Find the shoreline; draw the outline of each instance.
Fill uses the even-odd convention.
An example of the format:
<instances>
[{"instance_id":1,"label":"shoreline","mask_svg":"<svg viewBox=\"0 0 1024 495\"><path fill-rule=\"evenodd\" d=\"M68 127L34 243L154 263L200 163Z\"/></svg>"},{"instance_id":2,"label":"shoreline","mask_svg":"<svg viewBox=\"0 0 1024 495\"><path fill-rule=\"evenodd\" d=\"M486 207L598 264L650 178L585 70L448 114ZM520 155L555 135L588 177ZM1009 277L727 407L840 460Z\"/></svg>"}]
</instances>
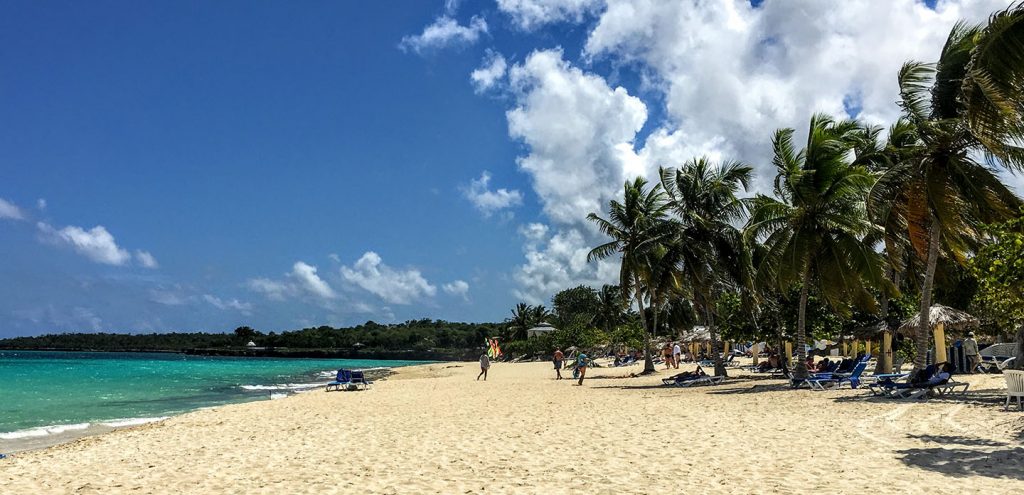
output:
<instances>
[{"instance_id":1,"label":"shoreline","mask_svg":"<svg viewBox=\"0 0 1024 495\"><path fill-rule=\"evenodd\" d=\"M678 493L682 490L714 494L775 492L798 493L827 485L831 493L862 493L865 482L885 471L887 481L875 487L879 493L913 493L943 485L945 491L976 490L1005 493L1024 489L1024 474L1019 468L1024 448L1024 413L1002 411L999 375L957 376L973 385L967 400L936 399L912 402L871 399L864 390L825 391L792 390L782 381L729 369L733 376L722 385L698 388L663 387L660 380L678 372L661 368L652 376L628 377L640 368L593 368L581 388L571 380L556 381L549 363L493 363L488 381L476 381L477 362L423 364L404 367L366 392L301 393L282 400L243 403L190 412L154 423L131 427L0 460L0 478L12 493L220 493L400 493Z\"/></svg>"},{"instance_id":2,"label":"shoreline","mask_svg":"<svg viewBox=\"0 0 1024 495\"><path fill-rule=\"evenodd\" d=\"M266 392L243 400L203 406L188 410L164 413L167 415L151 417L134 417L94 419L78 423L64 423L38 426L5 432L0 432L0 453L9 457L29 452L43 450L63 445L85 438L109 434L120 430L129 429L161 422L171 418L206 410L216 409L236 405L284 399L295 395L322 390L330 380L324 381L325 370L320 372L316 381L307 382L269 385L240 385L243 390ZM397 369L427 365L435 363L420 364L395 368L383 367L365 368L366 377L372 381L384 380L395 374Z\"/></svg>"}]
</instances>

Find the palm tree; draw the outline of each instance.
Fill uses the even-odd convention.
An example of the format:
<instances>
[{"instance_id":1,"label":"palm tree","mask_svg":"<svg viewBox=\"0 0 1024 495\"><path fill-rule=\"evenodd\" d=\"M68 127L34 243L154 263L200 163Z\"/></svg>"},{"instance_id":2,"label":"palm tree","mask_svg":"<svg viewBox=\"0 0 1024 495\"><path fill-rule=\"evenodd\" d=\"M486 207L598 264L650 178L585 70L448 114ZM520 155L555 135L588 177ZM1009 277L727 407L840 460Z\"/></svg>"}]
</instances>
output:
<instances>
[{"instance_id":1,"label":"palm tree","mask_svg":"<svg viewBox=\"0 0 1024 495\"><path fill-rule=\"evenodd\" d=\"M668 236L663 242L652 245L651 249L647 252L637 270L637 277L648 299L651 318L651 330L654 335L659 329L659 322L663 308L674 298L678 298L683 289L682 271L680 266L683 260L684 252L684 244L679 242L680 238Z\"/></svg>"},{"instance_id":2,"label":"palm tree","mask_svg":"<svg viewBox=\"0 0 1024 495\"><path fill-rule=\"evenodd\" d=\"M529 319L530 326L534 326L548 321L553 315L544 305L530 306Z\"/></svg>"},{"instance_id":3,"label":"palm tree","mask_svg":"<svg viewBox=\"0 0 1024 495\"><path fill-rule=\"evenodd\" d=\"M590 213L587 219L597 224L599 229L613 240L594 248L588 255L588 262L597 259L603 259L618 253L621 257L619 284L624 300L634 299L640 312L642 325L645 331L645 373L655 372L650 350L650 330L645 317L644 286L641 282L640 274L648 263L648 255L656 247L669 240L671 232L667 220L668 205L658 184L648 190L646 180L639 176L632 183L627 181L624 186L624 197L621 203L615 200L609 201L609 219L602 218L595 213Z\"/></svg>"},{"instance_id":4,"label":"palm tree","mask_svg":"<svg viewBox=\"0 0 1024 495\"><path fill-rule=\"evenodd\" d=\"M885 226L905 239L925 266L921 287L920 312L926 315L931 305L936 268L940 256L947 256L962 264L983 237L982 224L1007 220L1017 211L1020 201L994 174L996 165L1015 170L1024 169L1024 100L1020 96L1024 88L1024 7L1017 4L993 15L985 28L958 23L952 30L936 64L908 61L899 72L900 102L906 120L914 129L917 139L905 144L909 158L890 168L881 176L871 193L872 210L883 210L896 221ZM916 369L924 367L931 340L927 319L922 318L915 336L916 352L914 363Z\"/></svg>"},{"instance_id":5,"label":"palm tree","mask_svg":"<svg viewBox=\"0 0 1024 495\"><path fill-rule=\"evenodd\" d=\"M746 202L736 196L740 188L746 190L752 175L752 167L739 162L727 162L717 166L704 157L688 161L678 169L660 169L661 183L670 199L669 203L678 218L678 236L682 251L682 275L693 294L693 301L709 329L715 363L715 374L723 377L726 373L720 354L721 347L715 325L715 290L723 285L746 284L749 264L749 257L740 232L734 225L743 220L746 213Z\"/></svg>"},{"instance_id":6,"label":"palm tree","mask_svg":"<svg viewBox=\"0 0 1024 495\"><path fill-rule=\"evenodd\" d=\"M506 320L510 325L512 331L511 340L525 340L528 336L527 331L532 325L532 314L533 310L531 306L521 302L516 305L512 310L512 318Z\"/></svg>"},{"instance_id":7,"label":"palm tree","mask_svg":"<svg viewBox=\"0 0 1024 495\"><path fill-rule=\"evenodd\" d=\"M606 333L610 333L612 329L621 323L628 306L620 288L616 285L604 284L598 293L599 306L595 321Z\"/></svg>"},{"instance_id":8,"label":"palm tree","mask_svg":"<svg viewBox=\"0 0 1024 495\"><path fill-rule=\"evenodd\" d=\"M806 310L809 292L814 289L838 312L849 316L851 303L873 310L876 304L865 283L881 283L880 255L862 241L870 229L863 200L874 179L865 167L851 164L849 157L862 129L855 121L837 121L826 115L818 114L811 117L806 147L798 152L793 148L793 129L779 129L773 138L774 164L776 168L775 197L756 195L745 234L749 241L763 239L765 254L758 268L757 278L776 283L783 293L789 288L799 284L800 290L796 336L797 353L796 378L806 377Z\"/></svg>"}]
</instances>

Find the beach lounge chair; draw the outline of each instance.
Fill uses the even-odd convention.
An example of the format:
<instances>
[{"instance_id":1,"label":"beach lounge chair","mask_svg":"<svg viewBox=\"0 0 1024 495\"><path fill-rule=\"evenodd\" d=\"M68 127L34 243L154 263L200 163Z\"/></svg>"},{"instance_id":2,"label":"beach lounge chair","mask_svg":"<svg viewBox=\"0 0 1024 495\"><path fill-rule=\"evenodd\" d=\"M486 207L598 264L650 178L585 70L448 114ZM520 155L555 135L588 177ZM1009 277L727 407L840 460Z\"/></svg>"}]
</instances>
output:
<instances>
[{"instance_id":1,"label":"beach lounge chair","mask_svg":"<svg viewBox=\"0 0 1024 495\"><path fill-rule=\"evenodd\" d=\"M726 377L722 376L714 376L704 375L688 380L683 380L675 382L675 386L682 387L686 387L706 385L717 385L722 383Z\"/></svg>"},{"instance_id":2,"label":"beach lounge chair","mask_svg":"<svg viewBox=\"0 0 1024 495\"><path fill-rule=\"evenodd\" d=\"M911 382L917 383L926 382L936 373L936 365L929 365L923 370L919 372L913 377L909 374L898 377L892 377L888 379L881 378L868 386L872 394L876 396L887 396L893 393L896 388L911 388ZM896 381L901 379L907 381Z\"/></svg>"},{"instance_id":3,"label":"beach lounge chair","mask_svg":"<svg viewBox=\"0 0 1024 495\"><path fill-rule=\"evenodd\" d=\"M943 396L958 393L962 395L966 394L969 388L969 383L958 382L950 378L934 383L928 383L939 370L935 365L930 365L913 377L912 381L900 383L889 380L878 382L869 386L873 395L900 399L913 398L922 398L931 395Z\"/></svg>"},{"instance_id":4,"label":"beach lounge chair","mask_svg":"<svg viewBox=\"0 0 1024 495\"><path fill-rule=\"evenodd\" d=\"M1018 370L1004 370L1004 376L1007 386L1007 397L1004 409L1008 411L1011 399L1015 397L1019 409L1024 411L1024 386L1024 371Z\"/></svg>"},{"instance_id":5,"label":"beach lounge chair","mask_svg":"<svg viewBox=\"0 0 1024 495\"><path fill-rule=\"evenodd\" d=\"M869 363L862 361L855 365L852 373L848 375L836 373L821 373L810 376L802 381L794 380L794 386L798 388L805 385L814 390L825 390L826 386L834 386L838 389L844 383L849 383L851 388L855 389L859 387L860 383L860 378Z\"/></svg>"},{"instance_id":6,"label":"beach lounge chair","mask_svg":"<svg viewBox=\"0 0 1024 495\"><path fill-rule=\"evenodd\" d=\"M735 356L733 353L723 359L723 365L729 367L737 365L734 362ZM714 367L715 363L713 359L700 360L699 365L705 367Z\"/></svg>"},{"instance_id":7,"label":"beach lounge chair","mask_svg":"<svg viewBox=\"0 0 1024 495\"><path fill-rule=\"evenodd\" d=\"M699 365L695 372L685 372L663 379L663 385L672 386L688 387L698 385L715 385L721 383L725 377L719 376L708 376Z\"/></svg>"},{"instance_id":8,"label":"beach lounge chair","mask_svg":"<svg viewBox=\"0 0 1024 495\"><path fill-rule=\"evenodd\" d=\"M986 347L980 350L979 355L981 361L979 365L983 371L990 373L994 373L1001 369L1000 364L1016 355L1016 343L998 343Z\"/></svg>"},{"instance_id":9,"label":"beach lounge chair","mask_svg":"<svg viewBox=\"0 0 1024 495\"><path fill-rule=\"evenodd\" d=\"M348 387L352 382L352 371L344 369L339 369L337 373L335 381L328 383L325 391L337 390L341 390Z\"/></svg>"},{"instance_id":10,"label":"beach lounge chair","mask_svg":"<svg viewBox=\"0 0 1024 495\"><path fill-rule=\"evenodd\" d=\"M351 383L357 386L361 386L365 389L369 388L372 384L372 382L366 379L364 375L363 371L352 371L350 383Z\"/></svg>"},{"instance_id":11,"label":"beach lounge chair","mask_svg":"<svg viewBox=\"0 0 1024 495\"><path fill-rule=\"evenodd\" d=\"M959 395L965 395L969 388L969 383L957 382L950 379L934 384L907 384L909 387L896 387L886 396L900 399L915 398L922 398L933 394L940 396L951 395L961 388Z\"/></svg>"}]
</instances>

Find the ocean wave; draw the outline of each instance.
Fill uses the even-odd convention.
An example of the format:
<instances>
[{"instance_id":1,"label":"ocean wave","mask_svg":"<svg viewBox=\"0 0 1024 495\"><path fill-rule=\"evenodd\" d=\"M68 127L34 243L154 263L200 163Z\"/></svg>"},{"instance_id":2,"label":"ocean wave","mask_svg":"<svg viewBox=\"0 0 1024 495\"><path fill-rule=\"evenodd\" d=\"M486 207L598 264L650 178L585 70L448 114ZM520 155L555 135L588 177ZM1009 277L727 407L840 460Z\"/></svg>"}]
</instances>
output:
<instances>
[{"instance_id":1,"label":"ocean wave","mask_svg":"<svg viewBox=\"0 0 1024 495\"><path fill-rule=\"evenodd\" d=\"M0 433L0 439L7 440L11 440L24 438L41 437L73 431L84 430L92 425L89 423L79 423L77 424L55 425L31 428L10 432Z\"/></svg>"},{"instance_id":2,"label":"ocean wave","mask_svg":"<svg viewBox=\"0 0 1024 495\"><path fill-rule=\"evenodd\" d=\"M264 385L241 385L240 388L251 391L267 391L282 390L291 391L304 390L323 387L326 386L326 383L300 383L296 384L292 383L286 384Z\"/></svg>"},{"instance_id":3,"label":"ocean wave","mask_svg":"<svg viewBox=\"0 0 1024 495\"><path fill-rule=\"evenodd\" d=\"M288 393L273 393L273 391L270 395L270 399L273 400L282 399L288 397Z\"/></svg>"},{"instance_id":4,"label":"ocean wave","mask_svg":"<svg viewBox=\"0 0 1024 495\"><path fill-rule=\"evenodd\" d=\"M104 426L116 428L120 427L135 426L164 420L169 418L169 416L164 416L160 417L150 417L128 418L117 419L98 423Z\"/></svg>"}]
</instances>

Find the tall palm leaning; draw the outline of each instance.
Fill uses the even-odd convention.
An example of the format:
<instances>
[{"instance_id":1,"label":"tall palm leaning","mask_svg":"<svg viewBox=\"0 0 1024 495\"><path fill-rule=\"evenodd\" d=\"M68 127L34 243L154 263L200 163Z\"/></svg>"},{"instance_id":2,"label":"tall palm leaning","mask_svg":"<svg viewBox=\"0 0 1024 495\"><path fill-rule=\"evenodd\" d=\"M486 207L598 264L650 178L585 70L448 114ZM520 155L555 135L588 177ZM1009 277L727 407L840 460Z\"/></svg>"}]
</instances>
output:
<instances>
[{"instance_id":1,"label":"tall palm leaning","mask_svg":"<svg viewBox=\"0 0 1024 495\"><path fill-rule=\"evenodd\" d=\"M1021 96L1024 87L1024 7L1019 4L994 14L985 27L958 23L952 30L936 64L907 62L899 72L900 102L906 121L916 129L917 141L908 145L913 157L885 171L871 193L870 206L900 220L895 227L926 266L921 285L920 312L926 315L931 304L936 265L941 255L963 263L982 238L981 224L1004 221L1016 212L1021 201L999 181L994 172L998 165L1013 170L1024 170L1024 100ZM915 337L915 370L926 365L926 354L931 344L931 333L927 318L921 318Z\"/></svg>"},{"instance_id":2,"label":"tall palm leaning","mask_svg":"<svg viewBox=\"0 0 1024 495\"><path fill-rule=\"evenodd\" d=\"M687 285L692 292L692 300L709 330L716 375L725 376L726 372L721 355L721 344L715 325L715 290L725 285L748 285L749 251L745 248L741 232L734 225L743 221L746 214L746 202L736 196L741 187L746 190L752 176L752 167L739 162L727 162L717 166L705 157L687 161L679 169L671 168L660 170L661 183L669 198L669 202L677 218L677 234L682 256L681 271Z\"/></svg>"},{"instance_id":3,"label":"tall palm leaning","mask_svg":"<svg viewBox=\"0 0 1024 495\"><path fill-rule=\"evenodd\" d=\"M588 261L607 258L618 253L621 257L619 286L625 300L634 299L638 307L642 324L646 334L644 343L645 361L644 373L655 372L650 350L651 329L646 321L644 285L639 278L649 261L648 256L655 247L670 240L671 232L668 222L668 206L659 184L649 189L646 180L638 176L634 181L625 183L623 202L609 201L609 218L605 219L594 213L590 213L587 219L597 224L600 230L612 240L593 249L588 255Z\"/></svg>"},{"instance_id":4,"label":"tall palm leaning","mask_svg":"<svg viewBox=\"0 0 1024 495\"><path fill-rule=\"evenodd\" d=\"M849 315L851 303L873 311L876 304L868 286L881 283L881 256L862 240L872 227L867 218L864 198L874 179L866 167L850 164L850 153L862 128L852 120L835 121L827 115L817 114L811 118L806 147L798 152L792 143L793 129L777 130L773 139L774 163L776 168L775 197L758 195L754 198L752 212L745 231L748 241L763 240L765 253L757 268L759 283L776 283L783 293L789 288L799 284L800 290L796 343L798 356L795 378L806 378L806 309L809 292L815 290L839 313Z\"/></svg>"}]
</instances>

